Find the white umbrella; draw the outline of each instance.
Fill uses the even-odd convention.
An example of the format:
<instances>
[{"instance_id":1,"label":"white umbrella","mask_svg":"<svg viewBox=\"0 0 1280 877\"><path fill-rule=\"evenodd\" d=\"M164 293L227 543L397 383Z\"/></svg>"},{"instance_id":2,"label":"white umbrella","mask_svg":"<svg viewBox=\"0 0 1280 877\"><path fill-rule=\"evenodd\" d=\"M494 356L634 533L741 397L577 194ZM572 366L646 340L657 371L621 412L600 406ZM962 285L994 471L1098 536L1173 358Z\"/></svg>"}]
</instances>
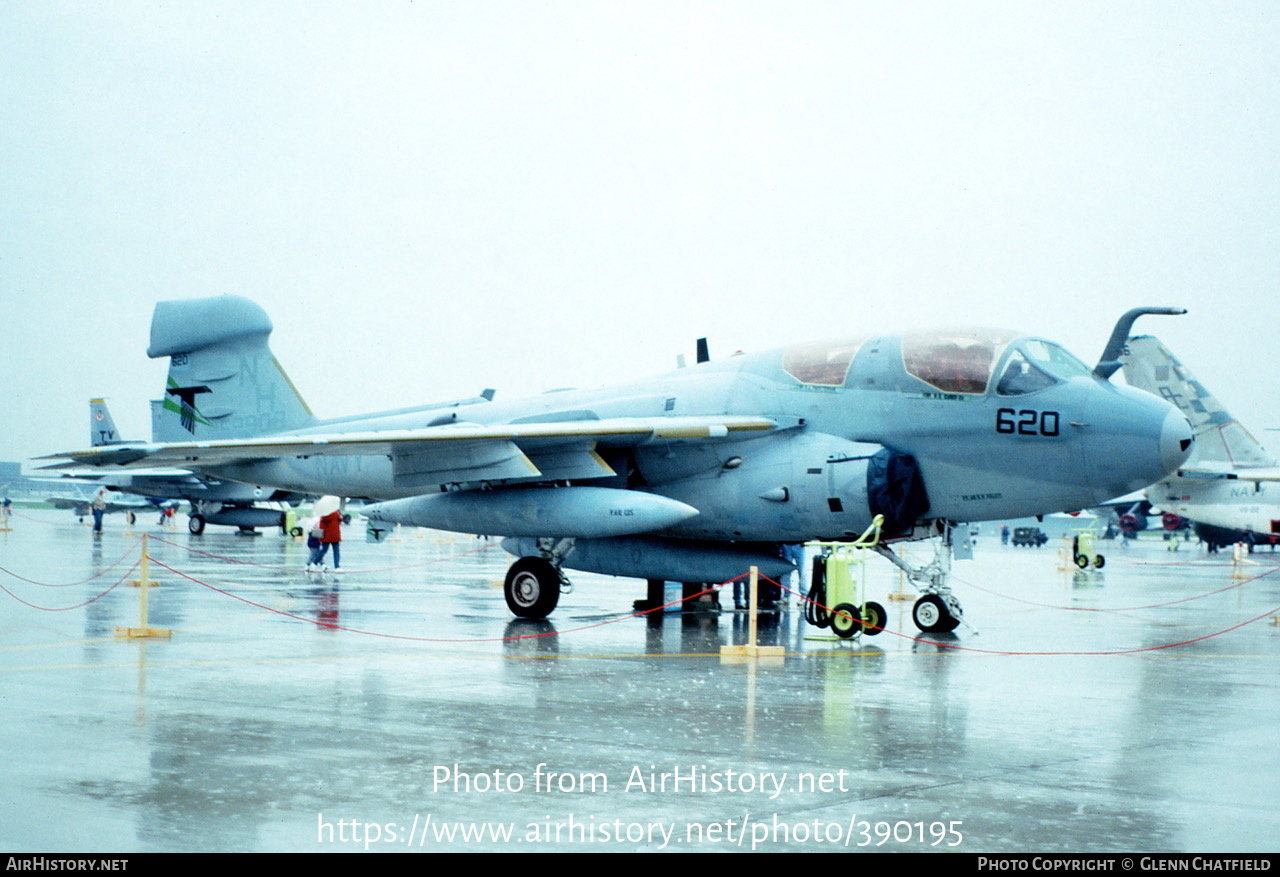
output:
<instances>
[{"instance_id":1,"label":"white umbrella","mask_svg":"<svg viewBox=\"0 0 1280 877\"><path fill-rule=\"evenodd\" d=\"M321 517L339 509L341 502L339 497L326 495L318 499L313 506L313 512L316 516Z\"/></svg>"}]
</instances>

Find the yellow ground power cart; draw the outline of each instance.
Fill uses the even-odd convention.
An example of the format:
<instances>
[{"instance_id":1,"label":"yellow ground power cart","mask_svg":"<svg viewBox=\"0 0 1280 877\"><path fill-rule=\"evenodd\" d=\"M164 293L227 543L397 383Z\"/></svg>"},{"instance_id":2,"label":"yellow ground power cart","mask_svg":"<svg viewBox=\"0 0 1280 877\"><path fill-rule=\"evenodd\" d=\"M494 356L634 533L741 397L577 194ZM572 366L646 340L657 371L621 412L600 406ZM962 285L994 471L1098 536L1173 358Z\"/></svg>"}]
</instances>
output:
<instances>
[{"instance_id":1,"label":"yellow ground power cart","mask_svg":"<svg viewBox=\"0 0 1280 877\"><path fill-rule=\"evenodd\" d=\"M1096 533L1091 530L1080 530L1074 538L1072 544L1073 559L1077 567L1081 569L1086 569L1092 564L1095 569L1101 569L1105 563L1105 557L1096 551Z\"/></svg>"},{"instance_id":2,"label":"yellow ground power cart","mask_svg":"<svg viewBox=\"0 0 1280 877\"><path fill-rule=\"evenodd\" d=\"M880 603L865 600L866 552L878 543L883 517L878 515L868 529L856 541L844 543L806 543L811 547L821 548L821 553L814 557L811 583L805 609L805 620L818 628L829 628L839 638L851 638L863 633L876 636L884 629L888 614Z\"/></svg>"}]
</instances>

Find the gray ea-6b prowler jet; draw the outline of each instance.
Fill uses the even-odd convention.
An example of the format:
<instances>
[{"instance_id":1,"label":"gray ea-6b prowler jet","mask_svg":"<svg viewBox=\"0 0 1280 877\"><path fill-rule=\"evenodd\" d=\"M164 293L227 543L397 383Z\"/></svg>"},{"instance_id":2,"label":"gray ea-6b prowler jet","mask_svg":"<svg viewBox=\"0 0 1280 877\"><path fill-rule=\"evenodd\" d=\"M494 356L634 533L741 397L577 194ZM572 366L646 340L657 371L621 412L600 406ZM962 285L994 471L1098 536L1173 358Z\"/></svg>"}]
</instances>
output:
<instances>
[{"instance_id":1,"label":"gray ea-6b prowler jet","mask_svg":"<svg viewBox=\"0 0 1280 877\"><path fill-rule=\"evenodd\" d=\"M912 568L885 546L877 550L908 571L924 592L914 617L923 630L951 630L962 613L946 582L953 525L1085 508L1159 480L1184 462L1193 444L1189 423L1173 406L1149 394L1110 383L1124 339L1138 314L1181 312L1138 308L1120 320L1098 366L1091 369L1053 342L999 329L953 329L841 338L707 362L630 384L499 402L484 396L410 410L321 422L313 416L269 350L270 319L254 302L230 296L157 303L148 356L171 358L164 413L191 437L187 441L121 444L60 455L81 466L179 466L203 475L292 491L382 500L365 511L374 520L507 537L502 546L519 558L508 571L504 593L513 614L538 618L554 611L568 569L685 583L724 582L754 566L776 578L794 569L778 551L783 544L856 538L881 514L887 541L941 535L939 555L928 567Z\"/></svg>"}]
</instances>

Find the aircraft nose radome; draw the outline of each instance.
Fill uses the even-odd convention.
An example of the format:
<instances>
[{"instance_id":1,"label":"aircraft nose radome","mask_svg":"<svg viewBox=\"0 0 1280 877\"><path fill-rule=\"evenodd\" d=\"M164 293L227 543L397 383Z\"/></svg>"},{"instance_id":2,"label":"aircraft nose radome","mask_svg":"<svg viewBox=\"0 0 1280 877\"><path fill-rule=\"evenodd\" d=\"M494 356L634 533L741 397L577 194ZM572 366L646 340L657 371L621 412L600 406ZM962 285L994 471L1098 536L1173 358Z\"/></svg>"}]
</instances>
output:
<instances>
[{"instance_id":1,"label":"aircraft nose radome","mask_svg":"<svg viewBox=\"0 0 1280 877\"><path fill-rule=\"evenodd\" d=\"M1183 464L1192 451L1193 435L1188 421L1174 406L1152 394L1126 386L1108 386L1091 400L1084 444L1085 463L1095 495L1105 494L1110 498L1141 489L1164 478Z\"/></svg>"},{"instance_id":2,"label":"aircraft nose radome","mask_svg":"<svg viewBox=\"0 0 1280 877\"><path fill-rule=\"evenodd\" d=\"M1162 425L1159 442L1160 458L1167 474L1173 472L1184 464L1193 450L1194 438L1192 428L1184 415L1176 409L1171 409L1167 414Z\"/></svg>"}]
</instances>

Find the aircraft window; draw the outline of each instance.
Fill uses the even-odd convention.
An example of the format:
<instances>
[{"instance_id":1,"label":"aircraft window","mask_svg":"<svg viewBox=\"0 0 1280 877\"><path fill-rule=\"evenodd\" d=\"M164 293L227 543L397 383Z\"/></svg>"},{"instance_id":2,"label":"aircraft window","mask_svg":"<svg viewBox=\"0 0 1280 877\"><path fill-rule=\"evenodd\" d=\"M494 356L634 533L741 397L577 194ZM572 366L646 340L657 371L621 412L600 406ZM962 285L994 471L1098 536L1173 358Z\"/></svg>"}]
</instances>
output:
<instances>
[{"instance_id":1,"label":"aircraft window","mask_svg":"<svg viewBox=\"0 0 1280 877\"><path fill-rule=\"evenodd\" d=\"M1015 350L1005 368L997 386L997 394L1005 396L1025 395L1049 387L1056 383L1053 377L1031 364L1021 351Z\"/></svg>"},{"instance_id":2,"label":"aircraft window","mask_svg":"<svg viewBox=\"0 0 1280 877\"><path fill-rule=\"evenodd\" d=\"M866 338L794 345L785 351L782 362L783 369L790 375L803 383L827 386L840 386L844 384L852 362Z\"/></svg>"},{"instance_id":3,"label":"aircraft window","mask_svg":"<svg viewBox=\"0 0 1280 877\"><path fill-rule=\"evenodd\" d=\"M1020 345L1032 362L1055 376L1066 379L1093 374L1092 370L1073 355L1058 345L1039 339L1031 339Z\"/></svg>"},{"instance_id":4,"label":"aircraft window","mask_svg":"<svg viewBox=\"0 0 1280 877\"><path fill-rule=\"evenodd\" d=\"M911 375L947 393L980 394L985 393L997 358L1012 338L1012 334L991 330L912 333L904 336L902 342L902 356L905 369Z\"/></svg>"}]
</instances>

